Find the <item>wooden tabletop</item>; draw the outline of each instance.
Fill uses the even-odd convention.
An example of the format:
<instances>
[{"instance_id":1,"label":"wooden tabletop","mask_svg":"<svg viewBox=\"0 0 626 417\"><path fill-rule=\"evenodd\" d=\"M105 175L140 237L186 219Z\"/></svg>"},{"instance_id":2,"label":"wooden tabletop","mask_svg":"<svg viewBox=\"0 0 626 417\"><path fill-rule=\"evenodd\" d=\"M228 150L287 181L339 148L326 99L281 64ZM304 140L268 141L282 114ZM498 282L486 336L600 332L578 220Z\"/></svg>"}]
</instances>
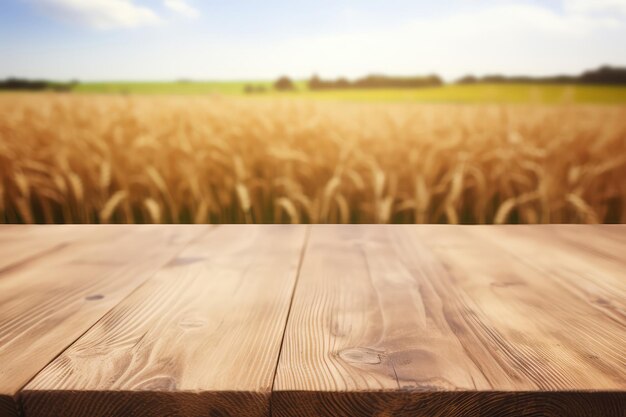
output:
<instances>
[{"instance_id":1,"label":"wooden tabletop","mask_svg":"<svg viewBox=\"0 0 626 417\"><path fill-rule=\"evenodd\" d=\"M421 226L329 225L299 226L265 225L183 226L4 226L0 226L0 417L239 416L626 416L626 226Z\"/></svg>"}]
</instances>

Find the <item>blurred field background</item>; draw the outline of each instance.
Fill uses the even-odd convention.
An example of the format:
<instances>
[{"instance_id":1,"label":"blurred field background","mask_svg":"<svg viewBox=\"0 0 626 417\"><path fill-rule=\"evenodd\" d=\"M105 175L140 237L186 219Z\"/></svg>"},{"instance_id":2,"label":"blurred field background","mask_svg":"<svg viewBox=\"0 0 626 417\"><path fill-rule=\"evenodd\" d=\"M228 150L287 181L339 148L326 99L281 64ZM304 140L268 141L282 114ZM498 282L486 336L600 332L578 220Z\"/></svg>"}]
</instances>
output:
<instances>
[{"instance_id":1,"label":"blurred field background","mask_svg":"<svg viewBox=\"0 0 626 417\"><path fill-rule=\"evenodd\" d=\"M626 223L626 36L626 0L449 0L445 2L410 0L215 2L196 0L5 0L0 17L0 218L3 223Z\"/></svg>"},{"instance_id":2,"label":"blurred field background","mask_svg":"<svg viewBox=\"0 0 626 417\"><path fill-rule=\"evenodd\" d=\"M316 91L242 95L243 84L158 84L81 84L82 93L1 93L0 102L0 221L11 223L325 223L587 223L626 222L626 110L623 87L504 85L457 85L421 90ZM333 100L309 100L320 95ZM157 92L167 95L135 94ZM93 94L108 91L116 94Z\"/></svg>"}]
</instances>

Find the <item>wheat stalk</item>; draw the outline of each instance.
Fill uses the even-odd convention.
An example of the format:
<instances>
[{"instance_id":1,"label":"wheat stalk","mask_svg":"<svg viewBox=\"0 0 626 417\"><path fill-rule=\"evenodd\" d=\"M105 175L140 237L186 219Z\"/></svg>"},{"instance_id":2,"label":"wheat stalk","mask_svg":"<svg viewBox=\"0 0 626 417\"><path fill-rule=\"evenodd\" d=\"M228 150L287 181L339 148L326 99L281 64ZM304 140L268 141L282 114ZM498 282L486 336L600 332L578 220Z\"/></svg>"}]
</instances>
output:
<instances>
[{"instance_id":1,"label":"wheat stalk","mask_svg":"<svg viewBox=\"0 0 626 417\"><path fill-rule=\"evenodd\" d=\"M626 221L626 107L614 106L451 106L338 103L297 100L264 100L152 97L22 95L12 93L0 95L0 221L9 222L234 222L350 222L373 223L402 222L494 223L521 222L529 223L562 222L585 223Z\"/></svg>"}]
</instances>

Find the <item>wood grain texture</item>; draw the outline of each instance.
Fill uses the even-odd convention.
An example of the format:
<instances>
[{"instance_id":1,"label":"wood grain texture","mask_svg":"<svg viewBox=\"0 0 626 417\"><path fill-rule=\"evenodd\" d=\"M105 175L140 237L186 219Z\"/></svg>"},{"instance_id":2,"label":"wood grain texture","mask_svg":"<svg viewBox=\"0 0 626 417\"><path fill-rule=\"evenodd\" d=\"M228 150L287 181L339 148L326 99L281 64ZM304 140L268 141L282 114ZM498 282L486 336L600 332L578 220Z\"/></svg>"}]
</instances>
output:
<instances>
[{"instance_id":1,"label":"wood grain texture","mask_svg":"<svg viewBox=\"0 0 626 417\"><path fill-rule=\"evenodd\" d=\"M312 225L307 243L307 226L0 226L0 417L99 416L407 416L626 416L626 226L358 226Z\"/></svg>"},{"instance_id":2,"label":"wood grain texture","mask_svg":"<svg viewBox=\"0 0 626 417\"><path fill-rule=\"evenodd\" d=\"M149 280L113 309L34 379L22 392L24 411L27 417L62 416L83 416L98 417L127 415L137 417L164 416L264 416L269 414L269 397L307 230L305 226L218 226L209 234L191 244Z\"/></svg>"},{"instance_id":3,"label":"wood grain texture","mask_svg":"<svg viewBox=\"0 0 626 417\"><path fill-rule=\"evenodd\" d=\"M619 323L626 323L626 242L620 242L617 236L604 235L600 233L589 233L590 227L576 225L551 226L514 228L509 226L503 226L488 228L468 228L467 230L497 246L518 262L532 268L539 274L550 278L561 290L581 300L572 300L576 305L581 301L608 316ZM606 225L603 229L608 230Z\"/></svg>"},{"instance_id":4,"label":"wood grain texture","mask_svg":"<svg viewBox=\"0 0 626 417\"><path fill-rule=\"evenodd\" d=\"M40 226L37 233L41 233L41 242L38 246L41 256L30 255L26 258L9 259L11 253L3 252L0 256L5 267L0 274L0 417L15 416L18 412L17 394L20 389L43 368L123 298L147 279L163 264L168 262L195 236L203 232L199 228L184 226L58 226ZM1 228L2 240L12 238L32 241L30 234L32 226L26 226L23 237L19 237L21 227L12 226L7 229ZM51 252L46 247L59 248Z\"/></svg>"},{"instance_id":5,"label":"wood grain texture","mask_svg":"<svg viewBox=\"0 0 626 417\"><path fill-rule=\"evenodd\" d=\"M532 235L542 230L533 226L521 226L475 227L455 229L443 225L415 228L415 233L421 241L429 242L430 247L447 271L454 283L445 287L449 302L461 301L456 316L468 325L472 338L465 338L468 351L477 358L483 352L476 347L483 346L506 373L508 380L494 372L490 377L493 389L552 391L612 391L626 388L626 354L623 348L626 337L626 322L612 319L610 314L597 308L591 300L580 295L585 291L576 288L586 286L589 279L581 268L576 275L568 271L575 258L562 256L573 249L562 244L559 248L543 244L551 233L548 229L526 243L526 248L512 243L521 236ZM609 283L616 294L623 292L626 285L626 269L616 268L613 275L595 275L594 280L599 288ZM591 256L577 266L590 268L599 258ZM540 267L550 264L550 271ZM479 357L482 364L487 359Z\"/></svg>"},{"instance_id":6,"label":"wood grain texture","mask_svg":"<svg viewBox=\"0 0 626 417\"><path fill-rule=\"evenodd\" d=\"M274 394L272 402L274 416L372 416L449 417L611 417L624 415L624 394L619 392L554 392L442 391L399 391L314 392L310 391L282 392L278 395Z\"/></svg>"},{"instance_id":7,"label":"wood grain texture","mask_svg":"<svg viewBox=\"0 0 626 417\"><path fill-rule=\"evenodd\" d=\"M99 226L92 226L60 225L51 227L22 225L0 225L0 278L12 269L25 266L30 262L37 262L66 248L70 243L79 239L83 236L92 234Z\"/></svg>"},{"instance_id":8,"label":"wood grain texture","mask_svg":"<svg viewBox=\"0 0 626 417\"><path fill-rule=\"evenodd\" d=\"M603 249L603 242L620 239L626 228L599 231L595 242L586 243L596 247L595 254L570 242L571 237L560 237L558 243L550 243L549 228L542 234L531 228L508 229L470 228L443 226L333 226L317 225L312 228L290 314L272 396L272 414L278 416L388 416L623 416L626 408L626 324L622 318L626 274L614 249Z\"/></svg>"}]
</instances>

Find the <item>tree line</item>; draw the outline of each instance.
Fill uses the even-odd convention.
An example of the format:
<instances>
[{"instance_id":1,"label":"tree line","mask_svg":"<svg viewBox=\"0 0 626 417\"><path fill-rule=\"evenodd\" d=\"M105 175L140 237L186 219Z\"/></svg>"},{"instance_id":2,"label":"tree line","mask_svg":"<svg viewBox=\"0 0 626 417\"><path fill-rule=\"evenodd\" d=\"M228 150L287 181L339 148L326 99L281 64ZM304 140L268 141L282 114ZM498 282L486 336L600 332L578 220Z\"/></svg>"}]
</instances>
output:
<instances>
[{"instance_id":1,"label":"tree line","mask_svg":"<svg viewBox=\"0 0 626 417\"><path fill-rule=\"evenodd\" d=\"M491 83L534 83L557 84L586 84L609 85L626 85L626 68L603 66L597 69L586 71L577 76L562 75L542 77L518 76L489 75L481 77L477 77L470 75L463 77L456 82L459 84Z\"/></svg>"},{"instance_id":2,"label":"tree line","mask_svg":"<svg viewBox=\"0 0 626 417\"><path fill-rule=\"evenodd\" d=\"M328 79L323 79L316 75L307 81L308 90L352 89L387 88L413 88L442 86L443 82L439 76L435 75L407 77L397 77L381 75L371 75L351 81L346 78ZM287 76L281 76L273 85L274 89L280 91L290 91L296 89L295 83Z\"/></svg>"},{"instance_id":3,"label":"tree line","mask_svg":"<svg viewBox=\"0 0 626 417\"><path fill-rule=\"evenodd\" d=\"M469 75L456 80L453 84L504 83L534 83L557 84L586 84L609 85L626 85L626 67L619 67L603 66L597 69L586 71L577 76L565 75L543 77L491 75L479 77ZM334 79L323 79L316 75L312 76L306 83L309 90L364 89L387 88L410 88L437 87L445 84L438 75L433 75L404 77L380 75L369 75L352 81L342 77ZM72 91L79 82L75 81L65 82L57 82L45 80L32 80L17 78L0 79L0 90L31 90ZM288 76L282 76L274 82L272 86L249 84L244 85L244 93L265 93L271 88L278 91L289 91L296 90L296 84Z\"/></svg>"},{"instance_id":4,"label":"tree line","mask_svg":"<svg viewBox=\"0 0 626 417\"><path fill-rule=\"evenodd\" d=\"M610 85L626 85L626 68L603 66L597 69L586 71L576 76L562 75L542 77L491 75L480 77L469 75L456 80L453 84L503 83L534 83L557 84L587 84ZM328 79L323 79L315 75L306 82L309 90L363 89L386 88L413 88L441 86L445 84L437 74L425 76L405 77L397 77L381 75L371 75L351 81L346 78ZM288 91L296 89L295 83L288 77L282 75L273 85L274 89L280 91ZM250 89L246 92L261 92L266 91Z\"/></svg>"},{"instance_id":5,"label":"tree line","mask_svg":"<svg viewBox=\"0 0 626 417\"><path fill-rule=\"evenodd\" d=\"M56 82L45 80L33 80L17 78L9 78L5 80L0 80L0 90L11 90L42 91L48 90L55 91L71 91L78 83L78 81L73 81L64 83L62 82Z\"/></svg>"},{"instance_id":6,"label":"tree line","mask_svg":"<svg viewBox=\"0 0 626 417\"><path fill-rule=\"evenodd\" d=\"M396 77L381 75L371 75L351 81L344 78L339 78L335 80L324 80L314 75L308 82L308 87L312 90L335 89L347 89L354 88L358 89L379 88L407 88L434 87L443 85L442 79L436 75L405 77Z\"/></svg>"}]
</instances>

